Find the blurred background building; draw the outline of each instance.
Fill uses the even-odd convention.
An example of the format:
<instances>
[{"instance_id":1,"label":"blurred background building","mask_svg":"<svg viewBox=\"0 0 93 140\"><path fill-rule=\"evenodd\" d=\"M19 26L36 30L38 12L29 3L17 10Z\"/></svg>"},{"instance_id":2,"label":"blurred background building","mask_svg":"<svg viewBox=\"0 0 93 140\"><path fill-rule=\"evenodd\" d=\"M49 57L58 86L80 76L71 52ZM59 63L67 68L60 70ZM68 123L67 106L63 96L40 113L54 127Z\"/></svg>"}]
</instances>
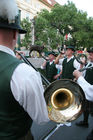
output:
<instances>
[{"instance_id":1,"label":"blurred background building","mask_svg":"<svg viewBox=\"0 0 93 140\"><path fill-rule=\"evenodd\" d=\"M37 14L39 12L43 9L48 9L46 10L50 11L52 7L56 4L56 1L54 0L16 0L17 4L18 5L20 14L21 20L24 18L29 18L30 20L34 18Z\"/></svg>"},{"instance_id":2,"label":"blurred background building","mask_svg":"<svg viewBox=\"0 0 93 140\"><path fill-rule=\"evenodd\" d=\"M27 20L31 21L32 25L31 26L31 32L32 36L31 41L32 39L32 46L34 43L34 38L35 40L34 31L34 19L37 15L42 9L47 9L45 10L51 11L51 9L57 2L54 0L16 0L19 10L19 17L21 22L23 19L29 19ZM16 43L16 48L18 48L20 43L20 40L24 38L24 35L19 35L17 45Z\"/></svg>"}]
</instances>

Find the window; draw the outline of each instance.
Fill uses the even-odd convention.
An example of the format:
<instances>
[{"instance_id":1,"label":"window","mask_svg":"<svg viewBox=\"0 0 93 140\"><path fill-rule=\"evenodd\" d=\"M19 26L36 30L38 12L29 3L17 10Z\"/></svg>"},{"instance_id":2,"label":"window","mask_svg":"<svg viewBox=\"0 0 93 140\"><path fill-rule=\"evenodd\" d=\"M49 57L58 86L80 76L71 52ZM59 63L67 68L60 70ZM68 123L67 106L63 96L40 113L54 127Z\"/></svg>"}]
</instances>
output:
<instances>
[{"instance_id":1,"label":"window","mask_svg":"<svg viewBox=\"0 0 93 140\"><path fill-rule=\"evenodd\" d=\"M26 17L30 22L30 14L28 13L26 13Z\"/></svg>"}]
</instances>

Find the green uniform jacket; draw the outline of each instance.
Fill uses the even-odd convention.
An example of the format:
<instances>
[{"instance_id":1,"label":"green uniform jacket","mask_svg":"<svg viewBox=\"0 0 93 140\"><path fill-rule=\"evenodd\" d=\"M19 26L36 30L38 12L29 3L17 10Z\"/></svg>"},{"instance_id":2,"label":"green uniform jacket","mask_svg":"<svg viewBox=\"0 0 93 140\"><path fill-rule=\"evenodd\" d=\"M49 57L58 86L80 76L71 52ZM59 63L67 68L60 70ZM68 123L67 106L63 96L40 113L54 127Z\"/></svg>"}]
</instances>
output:
<instances>
[{"instance_id":1,"label":"green uniform jacket","mask_svg":"<svg viewBox=\"0 0 93 140\"><path fill-rule=\"evenodd\" d=\"M67 63L67 59L66 57L63 61L62 70L62 79L73 79L74 78L73 73L73 72L75 69L73 65L74 61L74 58L73 58L68 62Z\"/></svg>"},{"instance_id":2,"label":"green uniform jacket","mask_svg":"<svg viewBox=\"0 0 93 140\"><path fill-rule=\"evenodd\" d=\"M50 65L49 62L47 62L46 67L46 78L51 82L53 82L55 80L54 77L57 73L56 63L55 65L54 62Z\"/></svg>"}]
</instances>

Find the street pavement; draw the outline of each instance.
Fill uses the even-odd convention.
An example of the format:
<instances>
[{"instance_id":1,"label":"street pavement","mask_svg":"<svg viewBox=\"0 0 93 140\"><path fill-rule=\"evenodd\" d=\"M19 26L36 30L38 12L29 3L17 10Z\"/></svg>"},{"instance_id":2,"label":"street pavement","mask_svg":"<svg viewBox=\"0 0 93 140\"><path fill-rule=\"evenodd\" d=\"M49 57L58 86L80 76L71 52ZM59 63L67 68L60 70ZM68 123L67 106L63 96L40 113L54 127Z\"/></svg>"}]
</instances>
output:
<instances>
[{"instance_id":1,"label":"street pavement","mask_svg":"<svg viewBox=\"0 0 93 140\"><path fill-rule=\"evenodd\" d=\"M31 130L34 136L34 139L37 140L86 140L86 137L89 133L93 127L93 117L89 116L89 128L85 128L76 126L75 123L83 119L83 115L81 115L78 119L72 122L71 121L71 126L67 127L69 126L63 125L65 126L60 126L50 138L46 139L45 138L50 131L55 127L56 127L57 124L56 123L51 121L48 123L44 125L38 125L35 123L33 123Z\"/></svg>"}]
</instances>

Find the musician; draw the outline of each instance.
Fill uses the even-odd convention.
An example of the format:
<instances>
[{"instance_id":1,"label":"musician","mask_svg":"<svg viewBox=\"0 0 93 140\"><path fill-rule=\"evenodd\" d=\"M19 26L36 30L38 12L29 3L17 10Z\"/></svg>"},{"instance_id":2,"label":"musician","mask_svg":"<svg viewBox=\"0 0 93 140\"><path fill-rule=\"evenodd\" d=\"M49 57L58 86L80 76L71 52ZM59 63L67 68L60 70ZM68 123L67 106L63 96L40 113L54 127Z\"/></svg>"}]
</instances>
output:
<instances>
[{"instance_id":1,"label":"musician","mask_svg":"<svg viewBox=\"0 0 93 140\"><path fill-rule=\"evenodd\" d=\"M55 65L56 64L58 63L62 65L62 73L61 78L64 79L73 79L74 77L73 76L73 72L75 69L79 69L80 68L80 64L78 63L74 57L73 53L75 52L75 47L73 46L67 46L66 49L65 56L67 57L60 59L62 57L63 53L63 52L59 54L55 61Z\"/></svg>"},{"instance_id":2,"label":"musician","mask_svg":"<svg viewBox=\"0 0 93 140\"><path fill-rule=\"evenodd\" d=\"M33 121L38 122L36 123L42 124L49 121L48 114L45 101L43 95L44 89L42 85L40 74L37 72L30 66L22 62L21 60L17 59L13 51L17 41L18 35L20 33L26 33L26 31L21 28L19 24L18 17L18 9L15 0L3 0L1 1L0 2L0 140L29 140L33 140L33 137L30 131L31 126Z\"/></svg>"},{"instance_id":3,"label":"musician","mask_svg":"<svg viewBox=\"0 0 93 140\"><path fill-rule=\"evenodd\" d=\"M86 72L85 79L82 75L82 73L77 70L74 71L73 74L76 78L77 79L77 83L81 86L85 94L85 95L87 102L89 102L87 101L91 101L92 107L92 111L93 109L93 67L91 69L87 69ZM88 51L89 53L89 57L90 61L88 65L85 67L91 66L89 65L93 66L93 48L92 46ZM93 129L87 138L87 140L93 140ZM87 126L89 125L85 123L87 122L82 121L78 123L78 126ZM88 114L89 116L89 112L88 110ZM90 105L90 102L89 103L88 105ZM85 111L84 114L86 111L85 109Z\"/></svg>"},{"instance_id":4,"label":"musician","mask_svg":"<svg viewBox=\"0 0 93 140\"><path fill-rule=\"evenodd\" d=\"M57 74L58 69L58 65L55 64L56 53L53 51L52 51L48 53L48 57L49 61L46 61L42 64L41 69L45 69L46 71L46 78L50 81L48 82L53 82L55 80L60 76L61 72L60 70L60 73Z\"/></svg>"}]
</instances>

